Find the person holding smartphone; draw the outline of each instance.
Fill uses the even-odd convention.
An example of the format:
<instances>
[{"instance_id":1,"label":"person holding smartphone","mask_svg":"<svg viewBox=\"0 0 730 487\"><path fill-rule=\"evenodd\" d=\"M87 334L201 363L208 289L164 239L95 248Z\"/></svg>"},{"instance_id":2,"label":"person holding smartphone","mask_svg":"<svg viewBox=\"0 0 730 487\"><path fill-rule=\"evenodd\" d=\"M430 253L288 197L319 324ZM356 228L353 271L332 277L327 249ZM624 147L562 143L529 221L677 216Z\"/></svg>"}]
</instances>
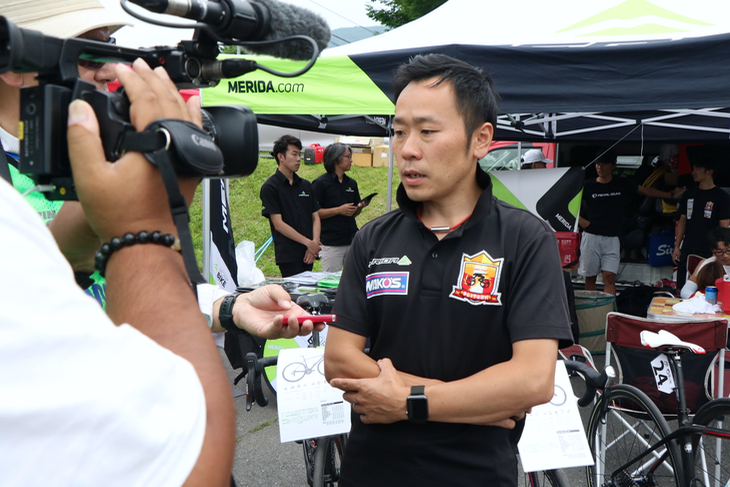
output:
<instances>
[{"instance_id":1,"label":"person holding smartphone","mask_svg":"<svg viewBox=\"0 0 730 487\"><path fill-rule=\"evenodd\" d=\"M370 200L361 200L356 181L345 174L352 167L352 151L350 147L341 143L335 143L330 145L325 149L323 162L326 173L316 179L312 185L313 192L320 206L319 215L321 222L321 236L322 248L320 254L323 272L336 272L342 269L347 252L358 229L356 219L364 207L368 205Z\"/></svg>"}]
</instances>

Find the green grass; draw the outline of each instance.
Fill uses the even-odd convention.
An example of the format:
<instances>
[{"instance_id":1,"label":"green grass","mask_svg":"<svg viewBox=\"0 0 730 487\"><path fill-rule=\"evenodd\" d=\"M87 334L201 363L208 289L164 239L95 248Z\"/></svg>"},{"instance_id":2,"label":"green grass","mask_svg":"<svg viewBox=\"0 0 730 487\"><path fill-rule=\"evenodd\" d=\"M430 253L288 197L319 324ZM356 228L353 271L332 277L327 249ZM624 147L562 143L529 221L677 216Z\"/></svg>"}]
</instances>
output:
<instances>
[{"instance_id":1,"label":"green grass","mask_svg":"<svg viewBox=\"0 0 730 487\"><path fill-rule=\"evenodd\" d=\"M260 186L276 171L276 165L273 159L261 158L256 170L250 177L230 180L230 209L233 232L236 244L244 240L252 241L258 250L271 235L268 220L261 216L261 202L259 196ZM379 193L357 218L359 228L370 220L385 213L387 194L387 167L363 167L353 166L348 175L357 181L361 196L365 196L373 192ZM202 189L198 188L194 201L190 208L191 228L198 263L202 270L202 209L201 205ZM279 270L275 263L273 243L265 252L256 265L268 277L279 277ZM325 172L322 164L306 165L302 163L298 173L302 178L312 181ZM397 171L394 173L394 194L399 182ZM320 270L320 262L316 261L314 271ZM396 208L395 198L393 197L392 208Z\"/></svg>"}]
</instances>

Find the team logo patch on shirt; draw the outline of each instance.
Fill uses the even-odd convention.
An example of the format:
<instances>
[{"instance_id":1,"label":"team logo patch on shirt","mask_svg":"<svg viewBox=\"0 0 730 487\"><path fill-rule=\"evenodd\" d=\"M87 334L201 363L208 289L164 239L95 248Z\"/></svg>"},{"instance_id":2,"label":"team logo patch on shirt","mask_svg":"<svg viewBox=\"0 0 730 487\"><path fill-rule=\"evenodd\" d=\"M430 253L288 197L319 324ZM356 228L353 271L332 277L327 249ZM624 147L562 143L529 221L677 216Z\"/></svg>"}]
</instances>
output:
<instances>
[{"instance_id":1,"label":"team logo patch on shirt","mask_svg":"<svg viewBox=\"0 0 730 487\"><path fill-rule=\"evenodd\" d=\"M412 264L412 261L405 255L401 257L375 258L369 262L368 267L390 264L396 264L400 266L408 266Z\"/></svg>"},{"instance_id":2,"label":"team logo patch on shirt","mask_svg":"<svg viewBox=\"0 0 730 487\"><path fill-rule=\"evenodd\" d=\"M408 284L409 272L381 272L371 274L366 276L366 293L367 299L377 296L386 295L408 295Z\"/></svg>"},{"instance_id":3,"label":"team logo patch on shirt","mask_svg":"<svg viewBox=\"0 0 730 487\"><path fill-rule=\"evenodd\" d=\"M501 294L497 292L504 258L494 259L485 251L473 255L463 254L457 285L453 287L449 297L475 305L501 305Z\"/></svg>"}]
</instances>

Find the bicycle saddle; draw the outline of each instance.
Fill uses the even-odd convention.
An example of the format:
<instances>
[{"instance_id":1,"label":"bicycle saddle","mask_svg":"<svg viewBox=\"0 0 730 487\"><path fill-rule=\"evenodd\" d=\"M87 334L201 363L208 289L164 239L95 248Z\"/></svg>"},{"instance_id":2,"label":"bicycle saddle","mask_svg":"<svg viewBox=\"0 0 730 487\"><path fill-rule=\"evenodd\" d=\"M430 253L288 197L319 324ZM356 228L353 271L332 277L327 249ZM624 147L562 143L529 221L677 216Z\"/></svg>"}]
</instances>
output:
<instances>
[{"instance_id":1,"label":"bicycle saddle","mask_svg":"<svg viewBox=\"0 0 730 487\"><path fill-rule=\"evenodd\" d=\"M683 341L673 334L664 330L661 330L657 333L645 330L640 333L640 339L643 346L654 349L665 349L669 348L674 349L681 349L688 350L696 354L706 354L705 349L698 345Z\"/></svg>"}]
</instances>

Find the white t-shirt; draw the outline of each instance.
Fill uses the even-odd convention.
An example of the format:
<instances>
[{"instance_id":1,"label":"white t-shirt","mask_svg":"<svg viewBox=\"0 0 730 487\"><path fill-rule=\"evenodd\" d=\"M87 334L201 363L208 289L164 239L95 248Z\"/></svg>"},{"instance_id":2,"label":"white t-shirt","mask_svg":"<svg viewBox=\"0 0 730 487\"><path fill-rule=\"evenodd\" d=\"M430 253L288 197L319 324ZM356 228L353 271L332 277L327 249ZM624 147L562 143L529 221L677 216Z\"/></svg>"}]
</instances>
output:
<instances>
[{"instance_id":1,"label":"white t-shirt","mask_svg":"<svg viewBox=\"0 0 730 487\"><path fill-rule=\"evenodd\" d=\"M205 430L206 411L202 387L195 371L189 362L158 345L129 325L115 326L94 300L76 286L72 270L58 249L52 236L35 212L10 185L0 179L0 349L0 486L181 486L199 457Z\"/></svg>"}]
</instances>

